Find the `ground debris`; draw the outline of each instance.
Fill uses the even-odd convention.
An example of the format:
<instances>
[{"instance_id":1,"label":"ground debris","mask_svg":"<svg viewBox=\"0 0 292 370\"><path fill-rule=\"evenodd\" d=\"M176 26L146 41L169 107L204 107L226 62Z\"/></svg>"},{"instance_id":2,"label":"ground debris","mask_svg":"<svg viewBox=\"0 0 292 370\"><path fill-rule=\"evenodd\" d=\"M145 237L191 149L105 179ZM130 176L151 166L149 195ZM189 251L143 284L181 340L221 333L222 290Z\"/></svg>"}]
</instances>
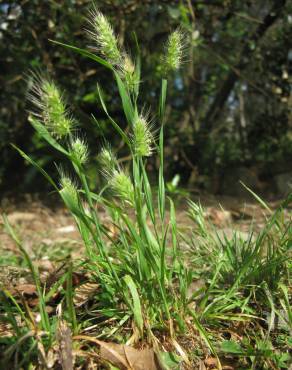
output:
<instances>
[{"instance_id":1,"label":"ground debris","mask_svg":"<svg viewBox=\"0 0 292 370\"><path fill-rule=\"evenodd\" d=\"M30 222L36 219L37 218L37 214L36 213L28 212L23 212L15 211L7 215L8 221L12 224L26 222Z\"/></svg>"},{"instance_id":2,"label":"ground debris","mask_svg":"<svg viewBox=\"0 0 292 370\"><path fill-rule=\"evenodd\" d=\"M121 370L163 370L163 367L161 366L154 349L150 348L146 348L141 350L136 349L130 346L115 343L111 342L107 342L101 341L92 337L80 335L73 338L78 339L89 341L97 344L100 348L100 355L101 359L117 367Z\"/></svg>"},{"instance_id":3,"label":"ground debris","mask_svg":"<svg viewBox=\"0 0 292 370\"><path fill-rule=\"evenodd\" d=\"M72 339L72 335L71 331L66 322L67 321L60 320L59 323L57 331L57 339L59 346L59 357L61 365L63 370L69 370L73 369L74 360L73 355Z\"/></svg>"},{"instance_id":4,"label":"ground debris","mask_svg":"<svg viewBox=\"0 0 292 370\"><path fill-rule=\"evenodd\" d=\"M81 307L82 306L89 301L98 290L99 288L99 284L95 283L87 282L82 284L77 288L76 288L73 301L75 306L77 307Z\"/></svg>"}]
</instances>

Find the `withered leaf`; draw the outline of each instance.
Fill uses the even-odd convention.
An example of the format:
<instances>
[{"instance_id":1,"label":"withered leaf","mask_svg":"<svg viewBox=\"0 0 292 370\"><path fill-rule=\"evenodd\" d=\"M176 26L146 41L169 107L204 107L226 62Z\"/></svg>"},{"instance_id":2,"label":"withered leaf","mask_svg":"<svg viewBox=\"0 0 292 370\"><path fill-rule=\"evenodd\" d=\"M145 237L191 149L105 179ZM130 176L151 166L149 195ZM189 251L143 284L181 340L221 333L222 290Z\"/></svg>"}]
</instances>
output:
<instances>
[{"instance_id":1,"label":"withered leaf","mask_svg":"<svg viewBox=\"0 0 292 370\"><path fill-rule=\"evenodd\" d=\"M138 350L132 347L126 345L122 345L110 342L104 342L94 338L80 335L75 337L74 339L84 339L95 343L100 346L100 357L104 360L108 361L114 366L118 367L122 370L163 370L159 363L156 359L155 353L153 349L148 349Z\"/></svg>"},{"instance_id":2,"label":"withered leaf","mask_svg":"<svg viewBox=\"0 0 292 370\"><path fill-rule=\"evenodd\" d=\"M115 366L118 366L123 369L128 370L128 369L135 370L156 370L160 369L156 363L155 359L155 355L153 349L138 350L132 347L124 345L120 345L115 343L104 343L101 345L100 354L101 358L105 359Z\"/></svg>"},{"instance_id":3,"label":"withered leaf","mask_svg":"<svg viewBox=\"0 0 292 370\"><path fill-rule=\"evenodd\" d=\"M75 306L78 307L82 306L83 305L89 300L91 299L94 294L95 294L97 290L98 292L99 284L87 282L88 283L81 284L77 289L76 287L73 301Z\"/></svg>"},{"instance_id":4,"label":"withered leaf","mask_svg":"<svg viewBox=\"0 0 292 370\"><path fill-rule=\"evenodd\" d=\"M12 335L16 335L15 334L12 327L10 323L2 322L0 320L0 338L9 338L14 336Z\"/></svg>"},{"instance_id":5,"label":"withered leaf","mask_svg":"<svg viewBox=\"0 0 292 370\"><path fill-rule=\"evenodd\" d=\"M73 368L73 364L72 343L72 334L70 329L65 321L61 320L59 323L57 331L57 338L59 345L59 352L60 362L63 370L72 370Z\"/></svg>"},{"instance_id":6,"label":"withered leaf","mask_svg":"<svg viewBox=\"0 0 292 370\"><path fill-rule=\"evenodd\" d=\"M205 365L209 367L210 368L217 368L218 362L218 360L214 357L210 357L204 360Z\"/></svg>"},{"instance_id":7,"label":"withered leaf","mask_svg":"<svg viewBox=\"0 0 292 370\"><path fill-rule=\"evenodd\" d=\"M197 370L206 370L206 367L203 361L201 360L199 360L199 369Z\"/></svg>"},{"instance_id":8,"label":"withered leaf","mask_svg":"<svg viewBox=\"0 0 292 370\"><path fill-rule=\"evenodd\" d=\"M37 295L36 286L33 284L19 284L14 288L16 293L18 293L22 295L33 296L33 295Z\"/></svg>"}]
</instances>

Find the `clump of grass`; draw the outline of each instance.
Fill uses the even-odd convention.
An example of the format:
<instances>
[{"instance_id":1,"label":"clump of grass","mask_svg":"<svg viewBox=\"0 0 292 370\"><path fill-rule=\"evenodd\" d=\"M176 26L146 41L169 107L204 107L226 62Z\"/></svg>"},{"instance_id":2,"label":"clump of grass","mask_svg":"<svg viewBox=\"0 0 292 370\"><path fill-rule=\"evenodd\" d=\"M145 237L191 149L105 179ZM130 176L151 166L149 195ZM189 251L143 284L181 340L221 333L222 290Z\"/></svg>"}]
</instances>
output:
<instances>
[{"instance_id":1,"label":"clump of grass","mask_svg":"<svg viewBox=\"0 0 292 370\"><path fill-rule=\"evenodd\" d=\"M218 357L219 345L225 329L234 322L245 322L249 339L253 320L259 325L257 308L266 296L265 307L270 307L273 317L279 313L279 302L291 321L288 292L285 287L290 278L287 254L291 248L291 233L281 216L282 208L273 215L255 241L251 238L247 240L238 239L236 235L230 240L217 241L205 221L202 206L191 202L189 214L196 226L196 231L191 236L180 232L177 224L175 206L171 198L166 196L164 174L164 118L168 79L162 79L160 97L157 105L159 132L158 141L139 103L139 89L140 63L134 64L121 49L111 26L106 17L94 9L90 17L91 28L90 34L103 58L84 50L68 45L63 45L98 62L113 72L125 117L129 125L129 133L122 130L118 123L112 118L103 98L102 89L98 87L100 105L118 134L127 146L131 160L129 172L122 168L108 144L99 153L100 172L104 177L106 187L97 192L90 189L86 167L89 155L85 136L77 137L74 133L74 119L69 115L62 95L52 81L44 77L34 78L31 99L38 111L31 116L31 124L45 140L71 162L75 180L61 170L59 185L35 162L18 148L21 155L40 170L59 194L75 220L86 249L86 259L82 264L99 287L99 294L95 297L92 309L93 317L85 318L84 312L75 310L71 263L66 275L56 284L59 288L65 280L64 301L60 303L75 335L93 324L101 330L97 334L111 337L127 323L134 329L127 339L130 344L142 339L156 346L162 336L166 337L187 363L188 358L178 342L179 335L202 336L207 346L206 355L213 354L221 367ZM17 340L15 345L21 347L19 336L28 335L30 342L29 351L33 352L37 347L40 352L50 349L55 339L56 321L46 313L46 303L56 290L55 286L48 292L42 291L37 272L24 248L6 220L7 228L24 255L33 275L40 300L39 307L41 318L37 323L29 312L29 320L21 307L8 292L4 292L4 308L15 330ZM168 73L181 66L183 46L182 33L177 30L170 35L163 59ZM156 152L159 160L156 197L147 172L147 159ZM111 218L111 225L116 231L114 237L97 210L102 207ZM20 332L14 317L16 310L26 324L26 332ZM268 331L259 338L254 336L254 342L261 340L268 342L272 330L270 325ZM196 279L202 279L204 284L192 291L192 285ZM188 253L180 248L183 242L192 247ZM106 331L101 328L110 321L113 325ZM14 303L15 309L10 311L8 302ZM225 344L224 350L232 350L232 346ZM247 350L245 357L252 356ZM251 359L253 367L257 360Z\"/></svg>"},{"instance_id":2,"label":"clump of grass","mask_svg":"<svg viewBox=\"0 0 292 370\"><path fill-rule=\"evenodd\" d=\"M178 258L177 246L169 247L169 233L172 233L174 243L176 236L174 209L170 221L165 219L166 203L163 170L163 140L164 110L167 86L167 80L162 81L161 96L158 107L161 128L159 143L156 143L152 128L138 104L137 76L140 76L139 64L135 65L127 55L121 50L112 28L106 17L94 8L90 16L91 31L90 35L95 41L101 54L105 59L100 62L112 69L117 84L122 106L130 127L130 133L126 134L110 116L102 97L101 89L99 88L101 105L117 132L128 147L132 160L131 172L127 173L120 165L108 146L102 149L100 155L101 172L104 176L112 198L106 198L93 192L89 187L85 164L88 159L88 150L86 140L73 135L73 117L69 119L62 95L54 82L44 77L34 78L30 98L39 110L31 119L33 126L54 148L60 151L71 161L76 177L74 181L61 171L60 187L56 185L49 175L45 174L57 190L74 217L86 246L89 260L87 266L97 278L107 299L106 306L99 309L105 316L108 309L115 309L117 321L126 314L131 316L141 338L152 340L154 328L160 327L167 331L172 338L175 334L174 325L177 317L186 315L188 310L180 296L183 292L175 288L174 275L176 280L185 278L184 266ZM160 158L158 204L160 219L157 218L157 207L146 169L146 160L153 152L155 146L158 150ZM109 214L113 215L112 224L118 228L120 234L114 241L104 226L97 209L97 205L106 209ZM177 69L180 63L181 53L175 55L168 50L167 58L171 58L171 69ZM181 40L175 36L176 32L169 39L175 39L177 47ZM173 271L173 265L180 266L179 271ZM60 140L66 136L69 142ZM171 49L176 46L170 42ZM167 262L170 257L172 263ZM187 288L187 282L183 285Z\"/></svg>"}]
</instances>

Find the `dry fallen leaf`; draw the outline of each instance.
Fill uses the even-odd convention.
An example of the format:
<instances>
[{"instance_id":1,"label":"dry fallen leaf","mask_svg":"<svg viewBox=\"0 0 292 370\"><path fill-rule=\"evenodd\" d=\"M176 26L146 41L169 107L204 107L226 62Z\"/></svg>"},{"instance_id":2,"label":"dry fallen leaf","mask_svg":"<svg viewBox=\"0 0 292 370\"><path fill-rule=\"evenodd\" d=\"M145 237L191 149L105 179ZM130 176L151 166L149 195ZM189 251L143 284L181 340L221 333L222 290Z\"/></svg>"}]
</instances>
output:
<instances>
[{"instance_id":1,"label":"dry fallen leaf","mask_svg":"<svg viewBox=\"0 0 292 370\"><path fill-rule=\"evenodd\" d=\"M109 342L104 342L94 338L86 336L75 336L74 339L82 339L90 341L99 345L100 347L100 357L104 360L108 361L114 366L118 367L122 370L163 370L159 364L156 360L156 356L153 349L148 349L138 350L132 347Z\"/></svg>"},{"instance_id":2,"label":"dry fallen leaf","mask_svg":"<svg viewBox=\"0 0 292 370\"><path fill-rule=\"evenodd\" d=\"M16 290L12 293L14 294L15 292L22 295L33 296L33 295L37 295L36 286L33 284L20 284L13 288Z\"/></svg>"},{"instance_id":3,"label":"dry fallen leaf","mask_svg":"<svg viewBox=\"0 0 292 370\"><path fill-rule=\"evenodd\" d=\"M232 217L231 212L227 211L222 209L220 210L214 207L207 207L205 213L206 218L210 219L213 224L219 227L221 227L227 224L230 224L232 220Z\"/></svg>"},{"instance_id":4,"label":"dry fallen leaf","mask_svg":"<svg viewBox=\"0 0 292 370\"><path fill-rule=\"evenodd\" d=\"M14 336L15 334L12 327L10 323L0 321L0 338L9 338Z\"/></svg>"},{"instance_id":5,"label":"dry fallen leaf","mask_svg":"<svg viewBox=\"0 0 292 370\"><path fill-rule=\"evenodd\" d=\"M83 305L89 300L91 299L94 294L98 291L99 285L99 284L87 282L87 283L82 284L77 288L75 290L73 302L76 307L79 307Z\"/></svg>"},{"instance_id":6,"label":"dry fallen leaf","mask_svg":"<svg viewBox=\"0 0 292 370\"><path fill-rule=\"evenodd\" d=\"M206 370L206 367L203 361L199 360L199 369L197 370Z\"/></svg>"},{"instance_id":7,"label":"dry fallen leaf","mask_svg":"<svg viewBox=\"0 0 292 370\"><path fill-rule=\"evenodd\" d=\"M218 364L218 360L217 359L213 357L210 357L206 359L205 358L204 362L207 367L208 365L208 368L213 369L217 368Z\"/></svg>"},{"instance_id":8,"label":"dry fallen leaf","mask_svg":"<svg viewBox=\"0 0 292 370\"><path fill-rule=\"evenodd\" d=\"M119 366L123 365L125 370L129 369L134 370L157 370L158 368L155 362L155 357L153 349L136 350L135 348L129 346L116 344L117 343L104 343L101 347L100 352L101 358L106 360L115 366Z\"/></svg>"}]
</instances>

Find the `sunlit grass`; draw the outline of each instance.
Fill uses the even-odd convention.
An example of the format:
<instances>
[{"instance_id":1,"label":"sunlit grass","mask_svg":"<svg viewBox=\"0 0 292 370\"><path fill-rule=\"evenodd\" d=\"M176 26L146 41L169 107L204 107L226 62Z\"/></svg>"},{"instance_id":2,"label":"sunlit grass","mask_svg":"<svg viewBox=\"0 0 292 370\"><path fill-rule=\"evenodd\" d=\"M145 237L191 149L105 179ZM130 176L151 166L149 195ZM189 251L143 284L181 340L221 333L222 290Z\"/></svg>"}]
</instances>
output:
<instances>
[{"instance_id":1,"label":"sunlit grass","mask_svg":"<svg viewBox=\"0 0 292 370\"><path fill-rule=\"evenodd\" d=\"M108 34L95 37L96 42L102 42L98 49L107 60L83 50L63 44L62 45L94 60L113 72L125 118L129 126L129 134L113 118L103 98L102 89L98 87L100 107L128 149L131 160L130 170L123 168L108 146L100 151L100 175L104 177L104 187L97 192L90 188L86 165L89 157L85 134L76 136L75 120L70 116L56 84L43 78L33 79L32 97L38 111L33 111L30 121L37 133L72 164L68 172L61 169L59 185L41 167L18 148L19 153L29 162L38 168L59 194L75 221L86 250L84 260L77 264L68 263L66 273L49 288L41 282L38 271L20 240L4 215L6 228L21 252L33 278L38 298L38 305L31 309L23 300L19 303L7 289L3 288L1 309L14 331L4 358L10 359L21 351L24 355L17 363L34 364L38 353L48 353L56 342L57 321L66 319L74 335L88 333L94 327L94 336L126 342L130 344L146 343L157 348L165 339L187 364L190 357L196 362L199 356L194 349L181 349L180 338L203 338L204 356L213 356L218 361L228 353L240 358L252 368L269 368L270 364L289 361L273 355L271 350L277 345L273 332L278 316L291 328L290 288L292 230L283 213L291 200L290 196L268 220L261 232L244 240L234 233L233 238L217 238L206 222L203 208L198 204L189 201L189 215L193 223L192 232L181 231L177 224L175 205L172 199L166 195L164 173L164 138L167 79L162 80L159 100L154 112L157 116L158 136L151 131L152 127L142 113L143 104L139 102L140 55L136 56L137 62L125 71L116 63L125 57L106 18L102 17L102 22L95 25L101 33L104 28ZM84 310L74 304L75 287L73 283L73 273L79 266L98 287L98 292L90 298L90 305ZM175 61L175 42L181 42L180 31L174 31L168 44L172 51L168 69L180 67L182 45L177 45L179 52ZM156 183L150 183L147 168L147 160L150 155L158 155L159 167ZM59 293L57 313L50 316L47 309L49 301ZM110 224L105 224L99 211L102 207L110 218ZM195 280L202 280L202 284L193 288ZM235 333L240 324L243 332ZM69 125L74 121L74 133ZM129 75L133 73L134 85ZM53 86L53 105L49 106L52 99ZM167 53L162 59L167 61ZM267 321L267 312L271 319Z\"/></svg>"}]
</instances>

